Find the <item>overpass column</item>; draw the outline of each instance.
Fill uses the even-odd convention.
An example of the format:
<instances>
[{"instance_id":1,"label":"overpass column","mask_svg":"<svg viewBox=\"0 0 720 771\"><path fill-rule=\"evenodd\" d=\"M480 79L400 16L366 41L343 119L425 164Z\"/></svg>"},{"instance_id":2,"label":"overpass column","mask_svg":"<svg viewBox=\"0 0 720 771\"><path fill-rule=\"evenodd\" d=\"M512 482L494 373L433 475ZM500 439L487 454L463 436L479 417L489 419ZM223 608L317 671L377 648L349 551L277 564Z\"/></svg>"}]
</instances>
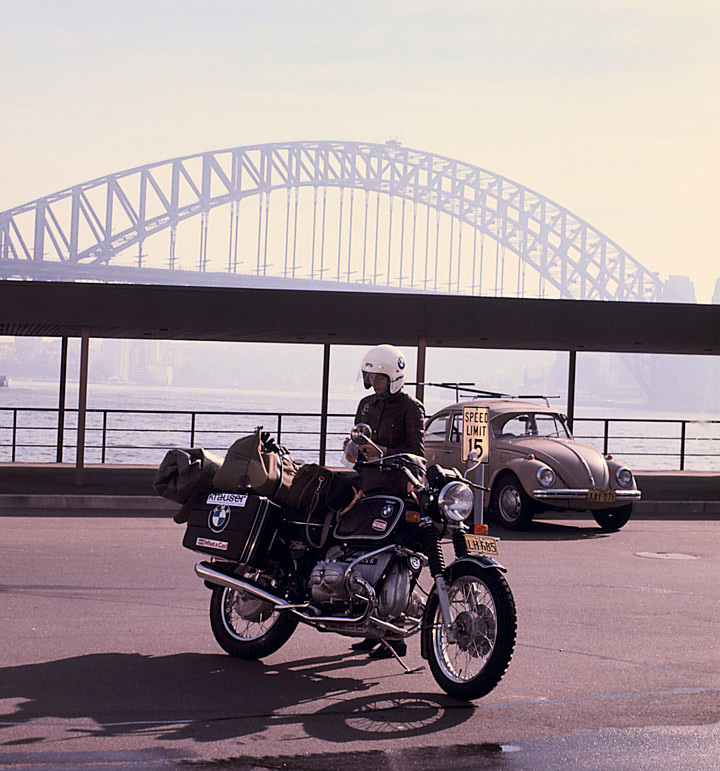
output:
<instances>
[{"instance_id":1,"label":"overpass column","mask_svg":"<svg viewBox=\"0 0 720 771\"><path fill-rule=\"evenodd\" d=\"M59 391L58 416L57 443L57 447L56 462L61 463L63 459L64 433L67 371L68 343L68 338L63 336L61 344L60 378Z\"/></svg>"},{"instance_id":2,"label":"overpass column","mask_svg":"<svg viewBox=\"0 0 720 771\"><path fill-rule=\"evenodd\" d=\"M323 364L322 385L321 408L320 438L319 457L319 461L320 465L326 465L327 439L328 415L329 391L330 349L330 344L324 344L323 349Z\"/></svg>"},{"instance_id":3,"label":"overpass column","mask_svg":"<svg viewBox=\"0 0 720 771\"><path fill-rule=\"evenodd\" d=\"M75 486L83 487L84 465L85 435L86 416L89 348L89 332L86 328L82 330L81 339L80 362L80 371L78 389L77 440L76 444L77 448L75 473Z\"/></svg>"},{"instance_id":4,"label":"overpass column","mask_svg":"<svg viewBox=\"0 0 720 771\"><path fill-rule=\"evenodd\" d=\"M426 338L418 338L417 349L416 378L416 398L422 402L424 398L425 366L426 364Z\"/></svg>"},{"instance_id":5,"label":"overpass column","mask_svg":"<svg viewBox=\"0 0 720 771\"><path fill-rule=\"evenodd\" d=\"M573 427L575 403L576 371L576 363L577 351L569 351L568 387L567 404L567 413L568 421L571 432L573 431Z\"/></svg>"}]
</instances>

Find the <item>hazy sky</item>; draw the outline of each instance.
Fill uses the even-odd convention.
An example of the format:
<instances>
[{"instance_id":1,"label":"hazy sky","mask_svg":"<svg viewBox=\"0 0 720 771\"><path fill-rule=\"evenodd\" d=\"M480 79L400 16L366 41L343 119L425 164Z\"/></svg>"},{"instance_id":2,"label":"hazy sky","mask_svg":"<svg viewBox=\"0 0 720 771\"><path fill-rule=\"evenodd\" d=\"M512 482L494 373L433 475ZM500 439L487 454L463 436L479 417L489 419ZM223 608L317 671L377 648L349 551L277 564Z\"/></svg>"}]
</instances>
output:
<instances>
[{"instance_id":1,"label":"hazy sky","mask_svg":"<svg viewBox=\"0 0 720 771\"><path fill-rule=\"evenodd\" d=\"M514 179L565 206L625 248L651 271L692 276L699 300L708 302L720 270L719 248L712 232L720 206L720 4L715 0L570 0L402 2L285 0L0 0L3 34L0 49L0 210L104 174L174 156L259 142L333 139L383 142L393 137L407 146L455 157Z\"/></svg>"}]
</instances>

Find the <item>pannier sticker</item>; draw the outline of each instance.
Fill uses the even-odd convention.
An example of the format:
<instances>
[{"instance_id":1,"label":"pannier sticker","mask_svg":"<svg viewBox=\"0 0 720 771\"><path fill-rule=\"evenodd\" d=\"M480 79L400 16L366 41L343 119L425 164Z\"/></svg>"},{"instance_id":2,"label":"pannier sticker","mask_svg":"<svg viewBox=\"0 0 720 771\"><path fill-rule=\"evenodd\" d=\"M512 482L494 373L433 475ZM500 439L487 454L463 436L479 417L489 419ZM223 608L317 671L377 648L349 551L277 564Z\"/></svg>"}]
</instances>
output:
<instances>
[{"instance_id":1,"label":"pannier sticker","mask_svg":"<svg viewBox=\"0 0 720 771\"><path fill-rule=\"evenodd\" d=\"M249 496L246 494L220 493L212 493L208 495L206 502L208 504L224 504L232 506L245 507Z\"/></svg>"},{"instance_id":2,"label":"pannier sticker","mask_svg":"<svg viewBox=\"0 0 720 771\"><path fill-rule=\"evenodd\" d=\"M218 505L211 510L208 517L208 525L211 530L216 533L220 533L227 526L230 521L231 515L231 508L226 505Z\"/></svg>"},{"instance_id":3,"label":"pannier sticker","mask_svg":"<svg viewBox=\"0 0 720 771\"><path fill-rule=\"evenodd\" d=\"M210 539L202 537L198 537L196 540L196 546L215 549L225 551L228 549L229 543L224 541Z\"/></svg>"},{"instance_id":4,"label":"pannier sticker","mask_svg":"<svg viewBox=\"0 0 720 771\"><path fill-rule=\"evenodd\" d=\"M372 529L380 532L384 532L387 528L387 521L379 519L375 519L371 525Z\"/></svg>"}]
</instances>

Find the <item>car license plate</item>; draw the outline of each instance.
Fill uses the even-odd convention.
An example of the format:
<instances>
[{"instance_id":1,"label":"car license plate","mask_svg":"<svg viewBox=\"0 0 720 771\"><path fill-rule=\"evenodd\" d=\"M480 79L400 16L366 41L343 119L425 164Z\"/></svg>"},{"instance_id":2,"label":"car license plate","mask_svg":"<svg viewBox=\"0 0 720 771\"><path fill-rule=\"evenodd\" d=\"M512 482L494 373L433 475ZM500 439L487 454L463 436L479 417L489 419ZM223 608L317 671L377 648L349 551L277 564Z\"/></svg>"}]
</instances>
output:
<instances>
[{"instance_id":1,"label":"car license plate","mask_svg":"<svg viewBox=\"0 0 720 771\"><path fill-rule=\"evenodd\" d=\"M589 490L587 500L590 501L606 503L614 503L616 499L615 491L611 490L607 491L595 490Z\"/></svg>"},{"instance_id":2,"label":"car license plate","mask_svg":"<svg viewBox=\"0 0 720 771\"><path fill-rule=\"evenodd\" d=\"M497 539L487 536L483 536L467 533L464 536L466 545L469 552L496 555L498 554L498 548Z\"/></svg>"}]
</instances>

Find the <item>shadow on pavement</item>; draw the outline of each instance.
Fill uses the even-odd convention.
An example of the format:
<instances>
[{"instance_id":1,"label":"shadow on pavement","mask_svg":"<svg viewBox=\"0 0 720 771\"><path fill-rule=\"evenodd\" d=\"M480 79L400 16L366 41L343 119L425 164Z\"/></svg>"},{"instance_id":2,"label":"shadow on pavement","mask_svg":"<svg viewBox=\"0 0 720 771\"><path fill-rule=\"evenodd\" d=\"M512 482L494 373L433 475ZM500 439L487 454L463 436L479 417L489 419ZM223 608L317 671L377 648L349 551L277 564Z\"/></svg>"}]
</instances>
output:
<instances>
[{"instance_id":1,"label":"shadow on pavement","mask_svg":"<svg viewBox=\"0 0 720 771\"><path fill-rule=\"evenodd\" d=\"M490 522L490 535L508 541L556 541L600 539L614 535L618 531L606 531L596 526L587 527L568 524L561 524L555 521L551 522L533 520L527 530L521 531L511 531Z\"/></svg>"},{"instance_id":2,"label":"shadow on pavement","mask_svg":"<svg viewBox=\"0 0 720 771\"><path fill-rule=\"evenodd\" d=\"M69 721L64 730L70 735L106 738L145 734L166 740L220 741L261 732L272 726L303 724L308 734L333 742L388 738L389 733L398 738L430 733L458 725L471 717L475 707L439 694L415 694L410 696L405 692L357 697L377 684L367 672L355 676L352 670L366 667L365 660L350 655L318 657L274 665L256 661L239 661L223 655L187 653L157 657L131 653L98 653L37 664L0 668L0 699L19 700L14 710L0 715L0 746L13 745L12 741L2 742L2 730L35 721L35 731L46 721ZM319 709L317 701L333 701Z\"/></svg>"}]
</instances>

